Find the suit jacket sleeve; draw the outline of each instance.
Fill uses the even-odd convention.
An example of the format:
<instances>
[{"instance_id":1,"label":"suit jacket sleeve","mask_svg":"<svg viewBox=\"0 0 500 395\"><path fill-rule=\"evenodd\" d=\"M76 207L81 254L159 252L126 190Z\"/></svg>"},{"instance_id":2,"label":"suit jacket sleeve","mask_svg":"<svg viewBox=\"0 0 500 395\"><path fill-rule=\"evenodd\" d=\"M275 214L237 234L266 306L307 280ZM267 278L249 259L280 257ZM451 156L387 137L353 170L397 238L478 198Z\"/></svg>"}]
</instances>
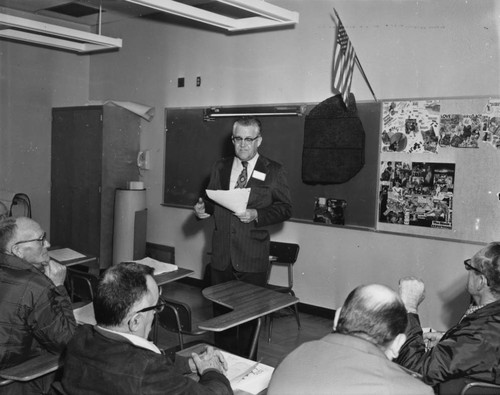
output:
<instances>
[{"instance_id":1,"label":"suit jacket sleeve","mask_svg":"<svg viewBox=\"0 0 500 395\"><path fill-rule=\"evenodd\" d=\"M224 375L214 370L210 370L202 375L198 382L186 376L181 375L174 367L167 358L163 358L164 363L158 364L158 359L152 359L143 373L143 381L141 388L143 393L160 394L190 394L194 395L203 394L219 394L224 395L229 394L233 394L229 381Z\"/></svg>"},{"instance_id":2,"label":"suit jacket sleeve","mask_svg":"<svg viewBox=\"0 0 500 395\"><path fill-rule=\"evenodd\" d=\"M291 217L292 209L290 193L285 170L281 165L274 164L270 167L269 176L270 178L269 187L271 191L272 201L270 205L261 208L257 208L258 216L257 227L271 225L286 221Z\"/></svg>"}]
</instances>

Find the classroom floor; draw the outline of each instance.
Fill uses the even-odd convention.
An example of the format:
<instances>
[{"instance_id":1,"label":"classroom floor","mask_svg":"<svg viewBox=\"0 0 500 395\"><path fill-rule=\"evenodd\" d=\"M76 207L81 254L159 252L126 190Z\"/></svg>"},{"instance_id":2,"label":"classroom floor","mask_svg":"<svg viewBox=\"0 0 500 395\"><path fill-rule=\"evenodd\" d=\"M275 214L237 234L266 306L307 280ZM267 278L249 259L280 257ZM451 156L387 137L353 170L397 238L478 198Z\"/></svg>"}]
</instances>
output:
<instances>
[{"instance_id":1,"label":"classroom floor","mask_svg":"<svg viewBox=\"0 0 500 395\"><path fill-rule=\"evenodd\" d=\"M288 310L283 310L275 314L273 322L272 338L270 344L267 340L267 322L261 329L257 359L261 359L262 363L275 367L289 353L301 344L307 341L318 339L331 332L332 324L332 319L325 318L300 312L301 329L298 330L294 314ZM177 281L163 286L162 296L179 300L189 304L191 308L194 322L199 322L212 317L212 303L203 297L201 288ZM160 328L158 338L159 347L163 349L178 345L178 335ZM204 335L193 337L185 336L184 343L201 340L213 343L213 336L210 332Z\"/></svg>"}]
</instances>

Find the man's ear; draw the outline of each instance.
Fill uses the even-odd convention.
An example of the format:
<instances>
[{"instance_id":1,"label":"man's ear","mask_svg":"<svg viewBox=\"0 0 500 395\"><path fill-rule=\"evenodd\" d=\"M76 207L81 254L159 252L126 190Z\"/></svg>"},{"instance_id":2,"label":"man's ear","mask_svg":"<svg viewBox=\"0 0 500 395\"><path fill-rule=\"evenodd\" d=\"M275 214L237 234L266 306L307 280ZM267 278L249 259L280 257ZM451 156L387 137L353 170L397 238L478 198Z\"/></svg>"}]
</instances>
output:
<instances>
[{"instance_id":1,"label":"man's ear","mask_svg":"<svg viewBox=\"0 0 500 395\"><path fill-rule=\"evenodd\" d=\"M13 255L19 258L23 259L23 255L21 250L19 246L20 245L13 245L10 250L12 254Z\"/></svg>"},{"instance_id":2,"label":"man's ear","mask_svg":"<svg viewBox=\"0 0 500 395\"><path fill-rule=\"evenodd\" d=\"M140 313L135 313L132 317L128 322L128 327L130 332L132 333L136 333L139 329L141 324L141 320L144 318L142 314Z\"/></svg>"},{"instance_id":3,"label":"man's ear","mask_svg":"<svg viewBox=\"0 0 500 395\"><path fill-rule=\"evenodd\" d=\"M406 335L402 333L397 335L395 339L389 344L385 351L386 357L390 360L392 360L398 357L399 353L399 351L405 342L406 340Z\"/></svg>"}]
</instances>

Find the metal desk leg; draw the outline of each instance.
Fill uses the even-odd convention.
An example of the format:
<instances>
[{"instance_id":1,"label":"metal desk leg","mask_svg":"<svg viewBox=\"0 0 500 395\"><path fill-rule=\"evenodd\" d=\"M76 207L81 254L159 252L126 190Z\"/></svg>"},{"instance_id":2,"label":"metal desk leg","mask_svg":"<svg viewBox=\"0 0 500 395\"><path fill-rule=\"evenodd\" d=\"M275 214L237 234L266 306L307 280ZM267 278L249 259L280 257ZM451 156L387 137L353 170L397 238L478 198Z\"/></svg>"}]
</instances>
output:
<instances>
[{"instance_id":1,"label":"metal desk leg","mask_svg":"<svg viewBox=\"0 0 500 395\"><path fill-rule=\"evenodd\" d=\"M254 332L254 336L252 342L249 357L247 358L254 360L256 360L257 355L256 354L257 350L257 346L261 328L262 326L262 317L257 318L257 324Z\"/></svg>"}]
</instances>

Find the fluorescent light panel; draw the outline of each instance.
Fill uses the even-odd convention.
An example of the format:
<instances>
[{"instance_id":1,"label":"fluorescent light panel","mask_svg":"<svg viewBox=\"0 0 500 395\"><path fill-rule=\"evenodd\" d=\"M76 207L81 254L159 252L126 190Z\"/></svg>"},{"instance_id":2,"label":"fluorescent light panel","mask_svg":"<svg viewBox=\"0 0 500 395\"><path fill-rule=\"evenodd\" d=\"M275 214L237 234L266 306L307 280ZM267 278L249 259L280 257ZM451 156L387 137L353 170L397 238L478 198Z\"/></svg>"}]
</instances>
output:
<instances>
[{"instance_id":1,"label":"fluorescent light panel","mask_svg":"<svg viewBox=\"0 0 500 395\"><path fill-rule=\"evenodd\" d=\"M228 17L212 12L201 9L172 0L125 0L125 1L151 8L164 12L191 19L204 23L212 25L231 31L238 31L282 26L298 24L299 14L267 3L261 0L215 0L222 3L242 9L258 15L254 17L237 19Z\"/></svg>"},{"instance_id":2,"label":"fluorescent light panel","mask_svg":"<svg viewBox=\"0 0 500 395\"><path fill-rule=\"evenodd\" d=\"M84 53L94 52L122 47L122 40L60 26L0 13L0 25L8 26L13 29L8 29L0 30L0 37L49 46L52 47Z\"/></svg>"}]
</instances>

